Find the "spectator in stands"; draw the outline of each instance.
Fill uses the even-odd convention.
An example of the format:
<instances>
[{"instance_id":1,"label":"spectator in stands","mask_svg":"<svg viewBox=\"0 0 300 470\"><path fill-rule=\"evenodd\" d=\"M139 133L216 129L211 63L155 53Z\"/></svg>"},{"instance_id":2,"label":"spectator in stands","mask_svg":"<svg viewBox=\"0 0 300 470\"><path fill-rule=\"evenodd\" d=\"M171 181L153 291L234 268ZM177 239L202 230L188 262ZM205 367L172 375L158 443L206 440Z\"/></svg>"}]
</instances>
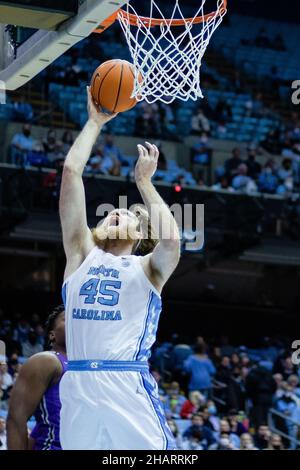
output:
<instances>
[{"instance_id":1,"label":"spectator in stands","mask_svg":"<svg viewBox=\"0 0 300 470\"><path fill-rule=\"evenodd\" d=\"M261 143L262 148L269 152L273 154L280 154L281 150L280 139L280 130L281 129L277 128L275 130L273 129L268 132L265 138Z\"/></svg>"},{"instance_id":2,"label":"spectator in stands","mask_svg":"<svg viewBox=\"0 0 300 470\"><path fill-rule=\"evenodd\" d=\"M239 420L239 416L237 411L235 410L231 410L228 415L228 419L227 417L230 426L231 432L235 434L240 437L243 434L248 431L248 430L243 423Z\"/></svg>"},{"instance_id":3,"label":"spectator in stands","mask_svg":"<svg viewBox=\"0 0 300 470\"><path fill-rule=\"evenodd\" d=\"M256 447L260 450L264 449L268 447L271 436L271 432L268 426L264 423L258 427L258 428L255 434L254 435L254 443Z\"/></svg>"},{"instance_id":4,"label":"spectator in stands","mask_svg":"<svg viewBox=\"0 0 300 470\"><path fill-rule=\"evenodd\" d=\"M261 424L267 422L268 412L271 406L272 406L273 396L277 389L276 383L270 371L263 367L257 364L255 364L250 371L246 379L246 383L245 384L247 397L252 400L252 422L257 430Z\"/></svg>"},{"instance_id":5,"label":"spectator in stands","mask_svg":"<svg viewBox=\"0 0 300 470\"><path fill-rule=\"evenodd\" d=\"M167 395L165 403L165 408L168 416L172 417L173 418L179 418L182 407L186 400L185 395L181 394L180 387L178 382L172 382L169 388L168 387Z\"/></svg>"},{"instance_id":6,"label":"spectator in stands","mask_svg":"<svg viewBox=\"0 0 300 470\"><path fill-rule=\"evenodd\" d=\"M258 188L260 192L269 193L269 194L273 194L275 193L278 186L278 178L275 173L275 164L274 160L269 160L265 165L260 174L258 177Z\"/></svg>"},{"instance_id":7,"label":"spectator in stands","mask_svg":"<svg viewBox=\"0 0 300 470\"><path fill-rule=\"evenodd\" d=\"M284 450L284 446L283 445L281 436L277 434L272 434L267 447L266 450Z\"/></svg>"},{"instance_id":8,"label":"spectator in stands","mask_svg":"<svg viewBox=\"0 0 300 470\"><path fill-rule=\"evenodd\" d=\"M48 158L46 154L45 153L43 146L39 141L36 141L33 146L32 150L29 151L27 155L27 164L34 167L40 167L44 166L45 167L49 167L50 163Z\"/></svg>"},{"instance_id":9,"label":"spectator in stands","mask_svg":"<svg viewBox=\"0 0 300 470\"><path fill-rule=\"evenodd\" d=\"M279 169L278 168L277 174L278 178L282 181L284 181L288 178L289 178L293 177L292 160L288 158L284 158Z\"/></svg>"},{"instance_id":10,"label":"spectator in stands","mask_svg":"<svg viewBox=\"0 0 300 470\"><path fill-rule=\"evenodd\" d=\"M166 415L175 419L177 419L180 417L180 413L184 402L186 401L184 396L179 394L169 394L168 392L168 394L165 401L165 405Z\"/></svg>"},{"instance_id":11,"label":"spectator in stands","mask_svg":"<svg viewBox=\"0 0 300 470\"><path fill-rule=\"evenodd\" d=\"M266 29L263 27L259 30L258 34L255 39L255 46L257 47L266 48L270 48L271 44L269 37L268 37Z\"/></svg>"},{"instance_id":12,"label":"spectator in stands","mask_svg":"<svg viewBox=\"0 0 300 470\"><path fill-rule=\"evenodd\" d=\"M6 347L6 352L8 357L12 354L16 353L21 355L22 353L21 343L15 340L14 337L14 331L11 320L6 319L4 323L3 327L1 331L1 340L5 341Z\"/></svg>"},{"instance_id":13,"label":"spectator in stands","mask_svg":"<svg viewBox=\"0 0 300 470\"><path fill-rule=\"evenodd\" d=\"M231 445L237 450L240 446L240 439L236 433L231 430L231 427L229 422L227 418L225 416L224 418L220 420L220 422L219 441L223 433L227 435Z\"/></svg>"},{"instance_id":14,"label":"spectator in stands","mask_svg":"<svg viewBox=\"0 0 300 470\"><path fill-rule=\"evenodd\" d=\"M231 368L230 357L226 355L223 355L221 359L219 366L217 368L215 379L223 383L228 384L231 374Z\"/></svg>"},{"instance_id":15,"label":"spectator in stands","mask_svg":"<svg viewBox=\"0 0 300 470\"><path fill-rule=\"evenodd\" d=\"M203 432L200 430L198 430L197 429L192 431L188 438L184 439L182 443L182 450L189 450L198 451L203 450L206 448L204 447L206 444L206 440L203 436Z\"/></svg>"},{"instance_id":16,"label":"spectator in stands","mask_svg":"<svg viewBox=\"0 0 300 470\"><path fill-rule=\"evenodd\" d=\"M113 135L109 134L105 136L104 146L103 147L103 151L104 157L107 157L113 161L114 160L119 160L122 164L123 162L123 157L119 148L114 144L114 140ZM126 163L128 166L127 162Z\"/></svg>"},{"instance_id":17,"label":"spectator in stands","mask_svg":"<svg viewBox=\"0 0 300 470\"><path fill-rule=\"evenodd\" d=\"M57 139L56 131L53 129L49 129L47 136L44 140L43 138L43 143L44 151L47 156L50 166L55 167L60 160L64 159L66 155L64 154L63 149L63 145L62 141Z\"/></svg>"},{"instance_id":18,"label":"spectator in stands","mask_svg":"<svg viewBox=\"0 0 300 470\"><path fill-rule=\"evenodd\" d=\"M276 193L279 195L287 197L291 197L292 194L294 189L294 180L292 176L288 177L283 181L283 183L278 186L277 189Z\"/></svg>"},{"instance_id":19,"label":"spectator in stands","mask_svg":"<svg viewBox=\"0 0 300 470\"><path fill-rule=\"evenodd\" d=\"M94 174L103 174L108 175L113 168L114 164L114 159L107 153L105 156L104 152L104 148L102 145L98 145L95 149L92 156L89 161L87 167L87 171ZM113 152L110 154L113 155Z\"/></svg>"},{"instance_id":20,"label":"spectator in stands","mask_svg":"<svg viewBox=\"0 0 300 470\"><path fill-rule=\"evenodd\" d=\"M247 193L255 192L257 189L256 185L253 179L249 176L248 175L248 170L247 165L243 163L237 168L237 175L233 178L232 182L232 186L235 190Z\"/></svg>"},{"instance_id":21,"label":"spectator in stands","mask_svg":"<svg viewBox=\"0 0 300 470\"><path fill-rule=\"evenodd\" d=\"M14 121L21 122L32 122L34 115L32 106L28 103L26 103L24 95L20 94L15 100L13 103L13 113L12 118Z\"/></svg>"},{"instance_id":22,"label":"spectator in stands","mask_svg":"<svg viewBox=\"0 0 300 470\"><path fill-rule=\"evenodd\" d=\"M232 370L228 384L226 401L229 408L234 408L240 410L245 408L246 399L245 382L248 372L247 368L242 368L238 366L234 366Z\"/></svg>"},{"instance_id":23,"label":"spectator in stands","mask_svg":"<svg viewBox=\"0 0 300 470\"><path fill-rule=\"evenodd\" d=\"M229 121L232 117L232 112L231 107L227 102L227 101L222 98L220 98L216 106L215 111L215 120L218 122L223 122L225 123Z\"/></svg>"},{"instance_id":24,"label":"spectator in stands","mask_svg":"<svg viewBox=\"0 0 300 470\"><path fill-rule=\"evenodd\" d=\"M0 388L1 394L0 409L4 409L6 410L8 406L9 393L13 385L13 381L12 377L9 373L7 364L5 362L1 362L0 365Z\"/></svg>"},{"instance_id":25,"label":"spectator in stands","mask_svg":"<svg viewBox=\"0 0 300 470\"><path fill-rule=\"evenodd\" d=\"M189 393L189 399L184 402L181 409L180 414L180 415L182 419L191 419L193 415L194 414L198 412L200 407L204 404L206 399L204 395L198 391L194 391Z\"/></svg>"},{"instance_id":26,"label":"spectator in stands","mask_svg":"<svg viewBox=\"0 0 300 470\"><path fill-rule=\"evenodd\" d=\"M288 380L289 376L292 375L297 375L298 372L297 367L295 364L293 364L292 358L289 351L286 351L278 357L274 364L273 371L275 373L280 373L285 381Z\"/></svg>"},{"instance_id":27,"label":"spectator in stands","mask_svg":"<svg viewBox=\"0 0 300 470\"><path fill-rule=\"evenodd\" d=\"M39 341L37 335L33 329L30 329L28 336L28 339L24 342L22 343L22 347L23 355L24 357L28 358L35 354L43 351L43 348Z\"/></svg>"},{"instance_id":28,"label":"spectator in stands","mask_svg":"<svg viewBox=\"0 0 300 470\"><path fill-rule=\"evenodd\" d=\"M194 433L197 432L199 433L199 441L202 447L206 449L210 446L216 442L216 440L211 429L205 425L201 414L197 413L193 415L191 422L191 427L187 428L182 437L189 440L194 437Z\"/></svg>"},{"instance_id":29,"label":"spectator in stands","mask_svg":"<svg viewBox=\"0 0 300 470\"><path fill-rule=\"evenodd\" d=\"M180 386L178 382L174 381L168 386L168 391L167 391L169 396L174 395L179 396L180 394Z\"/></svg>"},{"instance_id":30,"label":"spectator in stands","mask_svg":"<svg viewBox=\"0 0 300 470\"><path fill-rule=\"evenodd\" d=\"M256 146L254 145L250 145L247 150L248 154L248 155L247 159L245 163L246 163L248 171L247 172L248 176L253 179L256 179L261 171L261 165L256 161L258 151Z\"/></svg>"},{"instance_id":31,"label":"spectator in stands","mask_svg":"<svg viewBox=\"0 0 300 470\"><path fill-rule=\"evenodd\" d=\"M4 419L0 417L0 451L3 450L7 450L7 446L6 431L6 423L5 419Z\"/></svg>"},{"instance_id":32,"label":"spectator in stands","mask_svg":"<svg viewBox=\"0 0 300 470\"><path fill-rule=\"evenodd\" d=\"M195 178L196 182L196 184L198 187L199 188L205 188L207 187L204 175L204 171L201 169L200 169L197 174Z\"/></svg>"},{"instance_id":33,"label":"spectator in stands","mask_svg":"<svg viewBox=\"0 0 300 470\"><path fill-rule=\"evenodd\" d=\"M43 139L43 143L44 151L49 157L50 159L51 154L55 152L57 145L57 138L56 131L53 129L49 129L47 133L47 134L46 138Z\"/></svg>"},{"instance_id":34,"label":"spectator in stands","mask_svg":"<svg viewBox=\"0 0 300 470\"><path fill-rule=\"evenodd\" d=\"M202 407L202 411L201 413L203 420L204 426L208 427L209 428L214 432L218 432L220 429L220 421L217 415L218 412L215 404L212 400L208 400L206 406Z\"/></svg>"},{"instance_id":35,"label":"spectator in stands","mask_svg":"<svg viewBox=\"0 0 300 470\"><path fill-rule=\"evenodd\" d=\"M241 158L241 153L240 149L237 147L232 150L232 157L229 159L225 161L225 173L231 183L232 178L238 173L238 167L244 162Z\"/></svg>"},{"instance_id":36,"label":"spectator in stands","mask_svg":"<svg viewBox=\"0 0 300 470\"><path fill-rule=\"evenodd\" d=\"M231 356L230 360L232 367L236 367L240 366L240 357L238 353L234 352Z\"/></svg>"},{"instance_id":37,"label":"spectator in stands","mask_svg":"<svg viewBox=\"0 0 300 470\"><path fill-rule=\"evenodd\" d=\"M34 141L31 135L31 124L24 124L22 128L22 133L18 133L14 135L11 144L11 160L13 164L18 165L22 165L20 166L26 165L27 155L30 150L32 150Z\"/></svg>"},{"instance_id":38,"label":"spectator in stands","mask_svg":"<svg viewBox=\"0 0 300 470\"><path fill-rule=\"evenodd\" d=\"M210 395L212 387L212 379L215 374L216 370L212 362L208 357L206 353L206 346L203 344L199 344L194 347L194 354L187 359L185 363L185 368L188 374L190 374L189 389L191 391L199 391L206 396Z\"/></svg>"},{"instance_id":39,"label":"spectator in stands","mask_svg":"<svg viewBox=\"0 0 300 470\"><path fill-rule=\"evenodd\" d=\"M205 115L202 109L200 108L199 107L196 113L192 118L191 129L191 134L196 135L201 135L204 131L206 134L210 134L211 128L209 120Z\"/></svg>"},{"instance_id":40,"label":"spectator in stands","mask_svg":"<svg viewBox=\"0 0 300 470\"><path fill-rule=\"evenodd\" d=\"M299 381L300 383L298 376L295 374L293 374L289 376L287 380L288 385L291 387L291 392L297 396L297 398L300 398L300 390Z\"/></svg>"},{"instance_id":41,"label":"spectator in stands","mask_svg":"<svg viewBox=\"0 0 300 470\"><path fill-rule=\"evenodd\" d=\"M26 318L22 317L18 322L16 328L14 329L13 338L16 341L21 343L26 341L28 339L28 335L30 330L30 326L28 320L27 322Z\"/></svg>"},{"instance_id":42,"label":"spectator in stands","mask_svg":"<svg viewBox=\"0 0 300 470\"><path fill-rule=\"evenodd\" d=\"M275 404L275 408L281 413L286 416L287 419L283 419L282 417L276 417L277 429L295 439L297 436L297 426L295 426L294 422L299 422L300 412L300 400L295 394L291 386L286 383L284 387L285 389L280 397L276 400ZM284 439L286 447L290 447L289 439Z\"/></svg>"},{"instance_id":43,"label":"spectator in stands","mask_svg":"<svg viewBox=\"0 0 300 470\"><path fill-rule=\"evenodd\" d=\"M240 450L259 450L255 447L253 437L248 433L243 433L240 437Z\"/></svg>"},{"instance_id":44,"label":"spectator in stands","mask_svg":"<svg viewBox=\"0 0 300 470\"><path fill-rule=\"evenodd\" d=\"M230 186L229 181L227 176L224 175L220 177L220 181L212 186L212 190L213 189L217 191L218 190L226 190L230 192L232 192L234 191L232 187Z\"/></svg>"},{"instance_id":45,"label":"spectator in stands","mask_svg":"<svg viewBox=\"0 0 300 470\"><path fill-rule=\"evenodd\" d=\"M227 129L226 123L223 119L222 121L218 122L216 129L216 137L219 139L226 139Z\"/></svg>"},{"instance_id":46,"label":"spectator in stands","mask_svg":"<svg viewBox=\"0 0 300 470\"><path fill-rule=\"evenodd\" d=\"M216 450L227 451L238 450L238 448L231 442L230 437L228 433L221 433L218 440L218 443L211 446L210 446L209 450Z\"/></svg>"},{"instance_id":47,"label":"spectator in stands","mask_svg":"<svg viewBox=\"0 0 300 470\"><path fill-rule=\"evenodd\" d=\"M202 132L200 138L194 143L192 148L191 151L191 164L210 165L211 163L212 153L212 149L208 136L206 132Z\"/></svg>"}]
</instances>

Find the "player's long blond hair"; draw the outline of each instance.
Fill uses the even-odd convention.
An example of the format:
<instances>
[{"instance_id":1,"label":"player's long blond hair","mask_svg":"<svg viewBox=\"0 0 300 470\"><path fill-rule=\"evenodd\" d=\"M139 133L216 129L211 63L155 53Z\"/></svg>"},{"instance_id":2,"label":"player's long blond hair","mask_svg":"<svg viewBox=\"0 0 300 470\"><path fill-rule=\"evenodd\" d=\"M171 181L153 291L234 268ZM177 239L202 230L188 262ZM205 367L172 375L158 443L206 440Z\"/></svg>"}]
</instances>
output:
<instances>
[{"instance_id":1,"label":"player's long blond hair","mask_svg":"<svg viewBox=\"0 0 300 470\"><path fill-rule=\"evenodd\" d=\"M139 220L138 230L143 234L143 238L136 240L133 249L132 253L139 255L144 256L152 252L157 244L158 243L158 239L153 229L148 211L140 205L136 204L132 209L131 212L133 212ZM96 245L103 249L105 241L98 236L96 227L92 231L93 239Z\"/></svg>"}]
</instances>

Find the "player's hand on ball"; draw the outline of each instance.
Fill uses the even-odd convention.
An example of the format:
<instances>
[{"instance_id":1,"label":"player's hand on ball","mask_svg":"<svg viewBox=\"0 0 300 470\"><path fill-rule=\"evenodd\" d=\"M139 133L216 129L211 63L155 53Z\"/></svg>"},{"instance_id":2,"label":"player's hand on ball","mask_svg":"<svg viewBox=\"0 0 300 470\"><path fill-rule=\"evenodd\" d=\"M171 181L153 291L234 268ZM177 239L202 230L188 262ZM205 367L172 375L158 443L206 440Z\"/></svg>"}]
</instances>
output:
<instances>
[{"instance_id":1,"label":"player's hand on ball","mask_svg":"<svg viewBox=\"0 0 300 470\"><path fill-rule=\"evenodd\" d=\"M103 112L94 104L93 99L91 93L90 87L87 87L88 105L88 110L89 120L91 120L101 127L111 120L112 119L118 115L116 114L108 114Z\"/></svg>"},{"instance_id":2,"label":"player's hand on ball","mask_svg":"<svg viewBox=\"0 0 300 470\"><path fill-rule=\"evenodd\" d=\"M156 145L146 142L145 146L139 145L137 146L138 150L139 156L135 169L135 178L136 182L141 182L144 180L151 180L157 169L158 160L159 156L159 151Z\"/></svg>"}]
</instances>

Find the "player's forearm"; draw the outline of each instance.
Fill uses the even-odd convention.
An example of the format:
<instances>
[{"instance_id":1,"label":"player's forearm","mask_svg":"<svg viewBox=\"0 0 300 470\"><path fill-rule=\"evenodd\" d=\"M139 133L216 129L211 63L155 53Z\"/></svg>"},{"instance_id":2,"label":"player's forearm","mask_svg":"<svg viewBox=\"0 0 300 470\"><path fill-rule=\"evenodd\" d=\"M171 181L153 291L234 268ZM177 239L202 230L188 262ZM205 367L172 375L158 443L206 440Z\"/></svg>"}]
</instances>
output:
<instances>
[{"instance_id":1,"label":"player's forearm","mask_svg":"<svg viewBox=\"0 0 300 470\"><path fill-rule=\"evenodd\" d=\"M27 419L16 419L12 416L9 415L7 421L7 444L8 450L28 450L28 440Z\"/></svg>"},{"instance_id":2,"label":"player's forearm","mask_svg":"<svg viewBox=\"0 0 300 470\"><path fill-rule=\"evenodd\" d=\"M166 244L175 242L179 244L180 236L178 226L170 210L161 197L150 180L146 179L136 181L138 189L151 218L151 224L161 243Z\"/></svg>"},{"instance_id":3,"label":"player's forearm","mask_svg":"<svg viewBox=\"0 0 300 470\"><path fill-rule=\"evenodd\" d=\"M83 129L76 139L67 156L65 162L65 167L77 173L82 174L91 154L92 149L103 126L91 119L89 119L85 125Z\"/></svg>"}]
</instances>

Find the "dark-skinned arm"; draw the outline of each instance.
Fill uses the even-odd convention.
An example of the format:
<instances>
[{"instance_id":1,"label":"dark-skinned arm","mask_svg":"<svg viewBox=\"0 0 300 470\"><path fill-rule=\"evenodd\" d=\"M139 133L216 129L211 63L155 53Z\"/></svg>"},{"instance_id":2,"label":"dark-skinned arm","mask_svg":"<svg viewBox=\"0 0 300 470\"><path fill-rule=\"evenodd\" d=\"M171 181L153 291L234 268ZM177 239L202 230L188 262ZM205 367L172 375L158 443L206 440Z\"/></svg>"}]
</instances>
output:
<instances>
[{"instance_id":1,"label":"dark-skinned arm","mask_svg":"<svg viewBox=\"0 0 300 470\"><path fill-rule=\"evenodd\" d=\"M11 394L9 405L9 409L7 421L7 444L9 450L25 450L29 449L29 444L27 426L28 421L35 411L48 387L61 375L61 367L56 357L50 353L40 353L31 357L22 367Z\"/></svg>"}]
</instances>

